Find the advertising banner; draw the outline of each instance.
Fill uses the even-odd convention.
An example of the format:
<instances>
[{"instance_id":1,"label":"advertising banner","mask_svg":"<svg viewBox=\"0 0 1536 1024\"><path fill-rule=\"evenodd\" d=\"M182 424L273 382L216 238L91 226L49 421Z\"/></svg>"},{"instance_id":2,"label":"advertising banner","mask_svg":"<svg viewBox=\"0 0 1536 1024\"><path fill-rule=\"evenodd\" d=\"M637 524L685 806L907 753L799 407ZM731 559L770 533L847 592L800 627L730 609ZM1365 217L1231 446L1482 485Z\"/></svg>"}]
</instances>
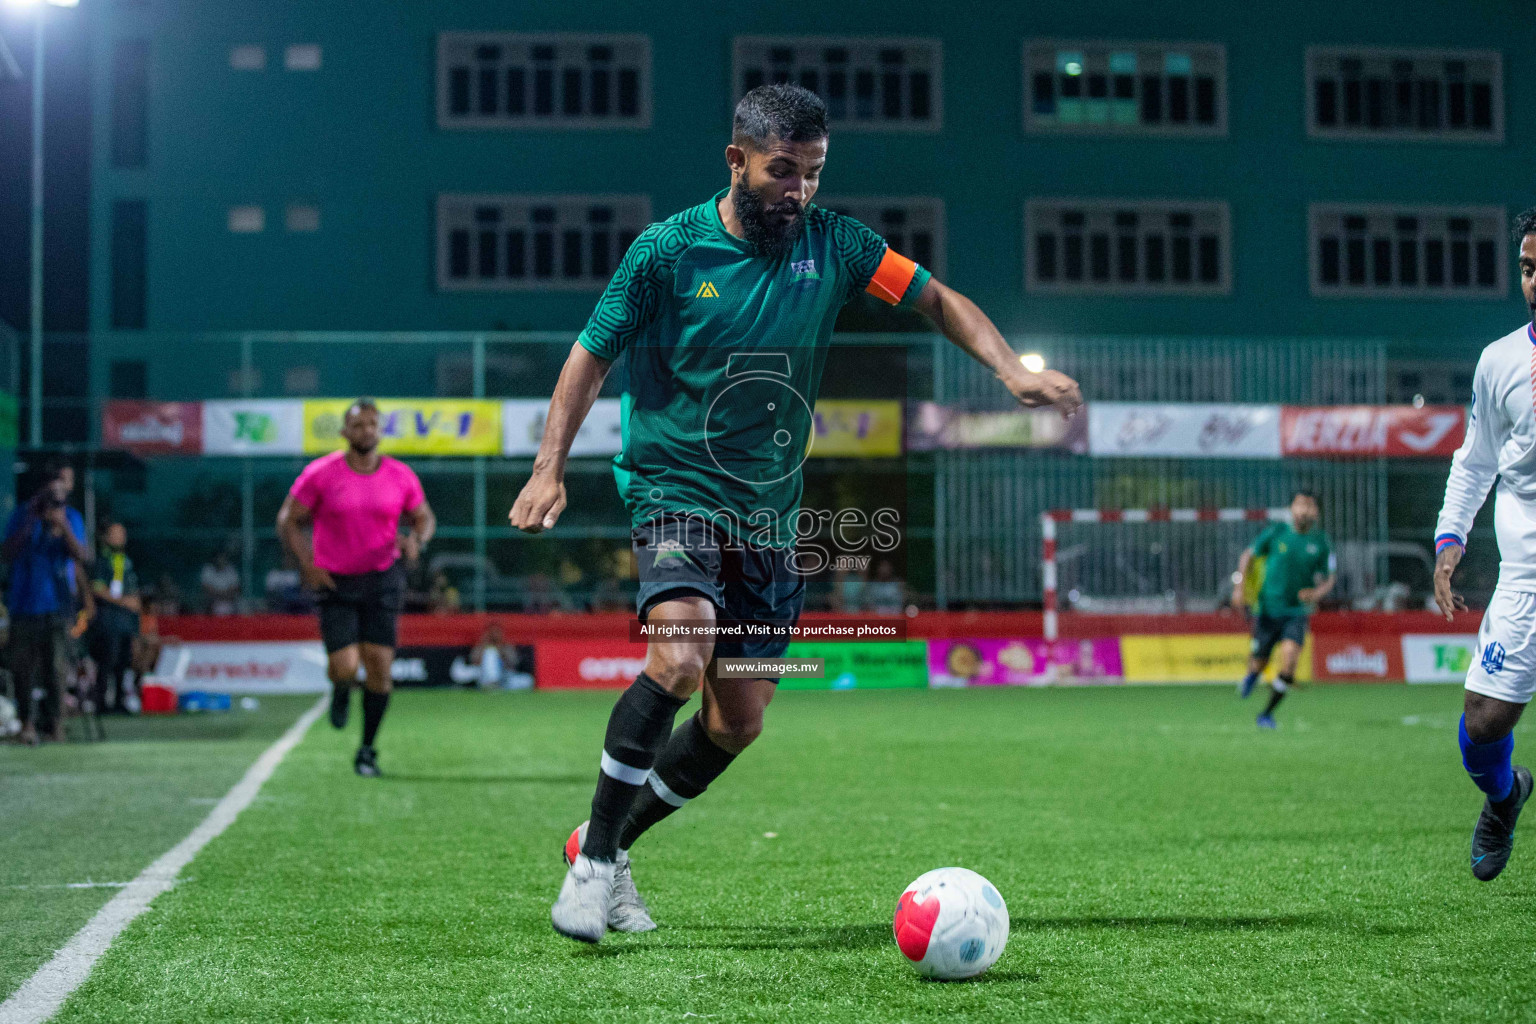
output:
<instances>
[{"instance_id":1,"label":"advertising banner","mask_svg":"<svg viewBox=\"0 0 1536 1024\"><path fill-rule=\"evenodd\" d=\"M1314 639L1314 673L1317 680L1323 682L1398 681L1405 679L1401 644L1398 637L1391 634L1372 638L1359 638L1353 635L1319 634Z\"/></svg>"},{"instance_id":2,"label":"advertising banner","mask_svg":"<svg viewBox=\"0 0 1536 1024\"><path fill-rule=\"evenodd\" d=\"M1062 449L1081 454L1088 452L1089 415L1079 414L1066 421L1055 410L1035 409L1018 409L1003 411L966 411L932 402L914 403L907 425L908 447L912 450L991 448L1043 448Z\"/></svg>"},{"instance_id":3,"label":"advertising banner","mask_svg":"<svg viewBox=\"0 0 1536 1024\"><path fill-rule=\"evenodd\" d=\"M1466 427L1465 410L1458 406L1352 406L1318 407L1284 406L1282 412L1282 453L1287 456L1340 457L1450 457L1462 442Z\"/></svg>"},{"instance_id":4,"label":"advertising banner","mask_svg":"<svg viewBox=\"0 0 1536 1024\"><path fill-rule=\"evenodd\" d=\"M1038 686L1043 685L1119 683L1123 675L1119 641L1115 638L1047 641L1039 638L1003 639L965 639L933 639L928 641L928 668L930 685L936 687L1011 685Z\"/></svg>"},{"instance_id":5,"label":"advertising banner","mask_svg":"<svg viewBox=\"0 0 1536 1024\"><path fill-rule=\"evenodd\" d=\"M502 402L502 455L530 457L536 454L542 440L549 403L549 399L513 399ZM570 454L574 456L612 456L621 450L621 403L619 399L600 399L596 400L574 439Z\"/></svg>"},{"instance_id":6,"label":"advertising banner","mask_svg":"<svg viewBox=\"0 0 1536 1024\"><path fill-rule=\"evenodd\" d=\"M173 454L195 455L201 453L202 416L198 403L158 402L135 400L111 400L103 406L102 442L105 447L126 449L139 455L156 455Z\"/></svg>"},{"instance_id":7,"label":"advertising banner","mask_svg":"<svg viewBox=\"0 0 1536 1024\"><path fill-rule=\"evenodd\" d=\"M823 659L825 676L819 679L783 678L778 689L858 689L923 688L928 686L927 645L922 640L892 642L882 641L851 643L819 642L798 642L790 644L784 656L788 658Z\"/></svg>"},{"instance_id":8,"label":"advertising banner","mask_svg":"<svg viewBox=\"0 0 1536 1024\"><path fill-rule=\"evenodd\" d=\"M814 412L814 436L809 457L860 457L867 458L900 456L902 447L902 403L898 400L818 400Z\"/></svg>"},{"instance_id":9,"label":"advertising banner","mask_svg":"<svg viewBox=\"0 0 1536 1024\"><path fill-rule=\"evenodd\" d=\"M474 687L485 689L527 689L533 686L532 670L534 653L533 646L504 644L495 649L487 648L477 660L473 658L473 648L466 646L412 646L398 648L392 669L392 678L395 685L436 687L445 686Z\"/></svg>"},{"instance_id":10,"label":"advertising banner","mask_svg":"<svg viewBox=\"0 0 1536 1024\"><path fill-rule=\"evenodd\" d=\"M534 659L536 687L540 689L602 689L627 687L643 669L646 661L646 643L629 643L622 637L610 640L544 640L536 642Z\"/></svg>"},{"instance_id":11,"label":"advertising banner","mask_svg":"<svg viewBox=\"0 0 1536 1024\"><path fill-rule=\"evenodd\" d=\"M1125 681L1143 683L1237 682L1245 676L1252 638L1247 633L1216 634L1125 635L1119 639ZM1312 639L1310 635L1302 649L1297 669L1297 680L1312 680ZM1277 660L1272 658L1264 676L1266 680L1273 679Z\"/></svg>"},{"instance_id":12,"label":"advertising banner","mask_svg":"<svg viewBox=\"0 0 1536 1024\"><path fill-rule=\"evenodd\" d=\"M502 442L501 420L502 402L494 400L472 399L378 399L381 418L381 450L389 454L467 456L499 454ZM343 417L353 399L306 400L303 404L303 445L305 453L321 454L337 450L341 445L340 433Z\"/></svg>"},{"instance_id":13,"label":"advertising banner","mask_svg":"<svg viewBox=\"0 0 1536 1024\"><path fill-rule=\"evenodd\" d=\"M326 657L322 643L316 642L194 642L165 646L155 670L162 682L180 691L206 691L235 694L297 694L330 692Z\"/></svg>"},{"instance_id":14,"label":"advertising banner","mask_svg":"<svg viewBox=\"0 0 1536 1024\"><path fill-rule=\"evenodd\" d=\"M215 400L202 403L202 452L213 455L296 455L304 452L304 403L300 400Z\"/></svg>"},{"instance_id":15,"label":"advertising banner","mask_svg":"<svg viewBox=\"0 0 1536 1024\"><path fill-rule=\"evenodd\" d=\"M1479 653L1476 634L1404 634L1401 639L1402 656L1406 680L1410 683L1464 683L1468 670Z\"/></svg>"},{"instance_id":16,"label":"advertising banner","mask_svg":"<svg viewBox=\"0 0 1536 1024\"><path fill-rule=\"evenodd\" d=\"M1120 403L1092 403L1087 408L1090 455L1098 457L1278 458L1281 454L1279 405L1245 405Z\"/></svg>"}]
</instances>

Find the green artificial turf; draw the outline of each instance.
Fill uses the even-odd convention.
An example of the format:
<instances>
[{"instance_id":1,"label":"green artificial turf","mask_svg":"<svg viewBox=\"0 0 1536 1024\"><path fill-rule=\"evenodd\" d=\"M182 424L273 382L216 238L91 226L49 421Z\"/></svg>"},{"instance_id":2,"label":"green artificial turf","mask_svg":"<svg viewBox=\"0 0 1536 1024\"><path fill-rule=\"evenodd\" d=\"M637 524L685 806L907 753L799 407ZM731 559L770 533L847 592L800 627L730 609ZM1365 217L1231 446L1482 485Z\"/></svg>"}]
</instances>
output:
<instances>
[{"instance_id":1,"label":"green artificial turf","mask_svg":"<svg viewBox=\"0 0 1536 1024\"><path fill-rule=\"evenodd\" d=\"M0 744L0 998L14 990L117 892L114 887L80 887L83 883L126 882L187 835L260 754L315 700L309 696L262 699L258 710L215 715L105 719L108 742L49 744L36 748ZM78 722L71 724L71 736L84 735Z\"/></svg>"},{"instance_id":2,"label":"green artificial turf","mask_svg":"<svg viewBox=\"0 0 1536 1024\"><path fill-rule=\"evenodd\" d=\"M586 948L554 935L546 915L561 878L560 843L586 812L611 694L400 693L380 739L384 780L357 780L349 770L354 737L317 724L242 818L191 863L187 879L126 930L57 1019L72 1022L362 1021L1243 1021L1536 1021L1536 837L1527 835L1506 876L1489 885L1471 879L1466 845L1480 799L1460 768L1454 735L1461 694L1454 686L1308 688L1282 706L1280 733L1257 733L1253 706L1219 687L784 694L771 710L769 732L713 789L636 845L635 876L663 929ZM905 884L925 870L952 863L980 870L1007 898L1014 930L1000 963L976 983L920 982L893 945L889 917ZM1530 728L1516 748L1536 752Z\"/></svg>"}]
</instances>

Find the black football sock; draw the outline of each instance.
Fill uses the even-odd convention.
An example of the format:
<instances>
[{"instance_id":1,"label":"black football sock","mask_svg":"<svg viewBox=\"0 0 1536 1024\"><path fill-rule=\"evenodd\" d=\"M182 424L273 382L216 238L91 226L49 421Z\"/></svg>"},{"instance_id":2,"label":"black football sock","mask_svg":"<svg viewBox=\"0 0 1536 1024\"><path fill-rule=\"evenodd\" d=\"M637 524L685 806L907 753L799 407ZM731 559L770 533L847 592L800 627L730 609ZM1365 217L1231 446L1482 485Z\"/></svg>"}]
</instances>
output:
<instances>
[{"instance_id":1,"label":"black football sock","mask_svg":"<svg viewBox=\"0 0 1536 1024\"><path fill-rule=\"evenodd\" d=\"M660 749L666 744L676 711L685 703L642 672L616 703L609 719L601 761L599 780L594 794L587 832L582 851L591 860L613 861L619 846L619 834L637 794L642 790Z\"/></svg>"},{"instance_id":2,"label":"black football sock","mask_svg":"<svg viewBox=\"0 0 1536 1024\"><path fill-rule=\"evenodd\" d=\"M1294 678L1286 675L1278 675L1272 684L1272 692L1263 714L1265 716L1270 716L1286 695L1289 689L1294 683Z\"/></svg>"},{"instance_id":3,"label":"black football sock","mask_svg":"<svg viewBox=\"0 0 1536 1024\"><path fill-rule=\"evenodd\" d=\"M725 771L737 756L721 748L711 740L702 726L699 714L695 714L676 730L658 757L646 785L635 799L619 840L619 847L627 851L644 832L705 791L709 785Z\"/></svg>"},{"instance_id":4,"label":"black football sock","mask_svg":"<svg viewBox=\"0 0 1536 1024\"><path fill-rule=\"evenodd\" d=\"M372 747L386 711L390 698L390 692L380 693L365 689L363 697L363 721L362 746Z\"/></svg>"}]
</instances>

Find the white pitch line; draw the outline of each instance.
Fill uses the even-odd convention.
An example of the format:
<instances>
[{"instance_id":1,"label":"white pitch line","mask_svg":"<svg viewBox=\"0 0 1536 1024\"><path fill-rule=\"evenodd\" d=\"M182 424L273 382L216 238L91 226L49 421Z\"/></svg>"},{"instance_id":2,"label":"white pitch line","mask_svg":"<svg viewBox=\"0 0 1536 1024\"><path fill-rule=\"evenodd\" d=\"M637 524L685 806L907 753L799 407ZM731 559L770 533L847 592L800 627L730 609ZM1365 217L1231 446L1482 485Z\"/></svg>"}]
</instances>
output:
<instances>
[{"instance_id":1,"label":"white pitch line","mask_svg":"<svg viewBox=\"0 0 1536 1024\"><path fill-rule=\"evenodd\" d=\"M206 844L222 833L253 800L280 763L324 711L329 699L323 697L258 758L246 773L187 837L150 865L116 895L48 962L42 966L0 1007L0 1024L43 1024L59 1010L67 998L85 981L92 969L121 931L147 908L154 898L174 885L178 874Z\"/></svg>"}]
</instances>

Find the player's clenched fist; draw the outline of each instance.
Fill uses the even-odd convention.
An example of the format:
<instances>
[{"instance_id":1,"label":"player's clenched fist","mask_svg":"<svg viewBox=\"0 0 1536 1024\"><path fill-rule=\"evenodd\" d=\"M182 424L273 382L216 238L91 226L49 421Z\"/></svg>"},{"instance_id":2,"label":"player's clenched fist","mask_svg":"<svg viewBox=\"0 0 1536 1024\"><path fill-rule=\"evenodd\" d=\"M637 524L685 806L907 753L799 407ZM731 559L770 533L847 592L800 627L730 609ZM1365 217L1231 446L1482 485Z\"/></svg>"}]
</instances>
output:
<instances>
[{"instance_id":1,"label":"player's clenched fist","mask_svg":"<svg viewBox=\"0 0 1536 1024\"><path fill-rule=\"evenodd\" d=\"M510 526L527 533L537 533L554 527L566 505L566 492L562 479L553 475L535 473L521 491L509 514Z\"/></svg>"},{"instance_id":2,"label":"player's clenched fist","mask_svg":"<svg viewBox=\"0 0 1536 1024\"><path fill-rule=\"evenodd\" d=\"M1082 396L1078 385L1073 379L1058 371L1045 370L1038 373L1022 371L1011 377L1006 383L1010 391L1021 404L1027 407L1056 407L1065 417L1073 415L1082 404Z\"/></svg>"}]
</instances>

